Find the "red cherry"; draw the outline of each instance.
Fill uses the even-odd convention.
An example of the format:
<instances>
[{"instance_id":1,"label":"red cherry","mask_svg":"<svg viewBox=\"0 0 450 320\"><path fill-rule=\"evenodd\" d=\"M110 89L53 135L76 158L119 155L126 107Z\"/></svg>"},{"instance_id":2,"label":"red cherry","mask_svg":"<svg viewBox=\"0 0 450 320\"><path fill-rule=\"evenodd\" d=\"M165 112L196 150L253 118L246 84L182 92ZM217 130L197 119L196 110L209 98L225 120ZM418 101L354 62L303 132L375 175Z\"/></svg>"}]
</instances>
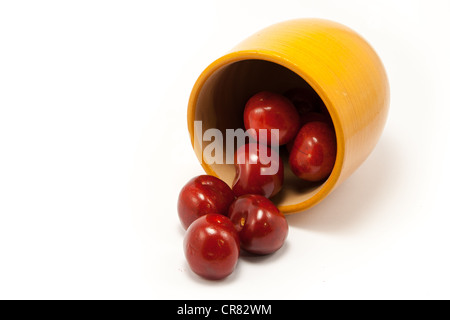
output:
<instances>
[{"instance_id":1,"label":"red cherry","mask_svg":"<svg viewBox=\"0 0 450 320\"><path fill-rule=\"evenodd\" d=\"M184 252L188 263L193 272L207 279L218 280L226 277L232 273L237 263L240 251L239 238L236 230L228 217L218 214L207 214L194 221L189 227L186 233L184 241Z\"/></svg>"},{"instance_id":2,"label":"red cherry","mask_svg":"<svg viewBox=\"0 0 450 320\"><path fill-rule=\"evenodd\" d=\"M290 154L289 161L290 166L295 175L302 179L310 181L319 181L327 177L331 172L334 166L337 150L335 133L332 127L326 123L318 121L314 121L306 124L301 128L295 140Z\"/></svg>"},{"instance_id":3,"label":"red cherry","mask_svg":"<svg viewBox=\"0 0 450 320\"><path fill-rule=\"evenodd\" d=\"M315 121L319 121L327 123L332 126L332 122L330 116L329 118L329 114L325 114L316 112L309 112L302 115L301 120L301 126L302 128L304 124ZM287 144L286 145L287 151L291 152L295 139L293 139Z\"/></svg>"},{"instance_id":4,"label":"red cherry","mask_svg":"<svg viewBox=\"0 0 450 320\"><path fill-rule=\"evenodd\" d=\"M293 139L298 131L300 126L300 117L293 104L285 97L279 94L265 91L256 94L250 98L246 104L244 111L244 123L246 130L255 129L256 132L249 131L249 134L259 142L266 143L269 145L277 143L271 140L271 129L278 129L278 144L283 145ZM267 139L260 137L259 132L260 129L267 129Z\"/></svg>"},{"instance_id":5,"label":"red cherry","mask_svg":"<svg viewBox=\"0 0 450 320\"><path fill-rule=\"evenodd\" d=\"M330 117L328 113L327 114L315 112L308 112L301 117L301 127L307 123L317 121L324 122L330 125L332 125L332 122ZM295 139L291 140L294 141L295 141Z\"/></svg>"},{"instance_id":6,"label":"red cherry","mask_svg":"<svg viewBox=\"0 0 450 320\"><path fill-rule=\"evenodd\" d=\"M210 213L217 213L226 215L229 207L235 198L234 194L230 187L223 181L213 176L207 175L200 175L190 180L182 189L179 195L178 202L178 213L181 223L186 230L192 222L201 216Z\"/></svg>"},{"instance_id":7,"label":"red cherry","mask_svg":"<svg viewBox=\"0 0 450 320\"><path fill-rule=\"evenodd\" d=\"M325 106L324 106L323 102L315 91L311 88L303 88L297 87L299 88L293 88L287 91L284 95L286 97L293 103L297 110L301 115L311 112L321 112Z\"/></svg>"},{"instance_id":8,"label":"red cherry","mask_svg":"<svg viewBox=\"0 0 450 320\"><path fill-rule=\"evenodd\" d=\"M250 143L239 147L235 154L234 164L236 169L236 175L234 180L232 189L235 195L239 196L247 194L259 194L268 198L273 196L280 191L284 180L284 167L279 155L275 150L265 145L261 145L254 143Z\"/></svg>"},{"instance_id":9,"label":"red cherry","mask_svg":"<svg viewBox=\"0 0 450 320\"><path fill-rule=\"evenodd\" d=\"M236 229L238 232L242 249L255 254L270 254L281 248L288 234L288 224L285 217L269 199L259 195L245 195L236 199L230 207L229 212L229 216Z\"/></svg>"}]
</instances>

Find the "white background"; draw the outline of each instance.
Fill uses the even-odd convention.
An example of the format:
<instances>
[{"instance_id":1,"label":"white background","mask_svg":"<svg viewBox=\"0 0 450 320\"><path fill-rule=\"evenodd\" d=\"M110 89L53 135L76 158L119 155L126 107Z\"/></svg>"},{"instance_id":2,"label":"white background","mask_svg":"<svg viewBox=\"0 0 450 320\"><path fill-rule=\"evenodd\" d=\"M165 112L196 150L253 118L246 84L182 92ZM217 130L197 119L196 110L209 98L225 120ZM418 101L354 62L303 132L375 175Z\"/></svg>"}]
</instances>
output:
<instances>
[{"instance_id":1,"label":"white background","mask_svg":"<svg viewBox=\"0 0 450 320\"><path fill-rule=\"evenodd\" d=\"M449 186L450 172L449 97L450 49L448 35L450 6L448 1L190 1L0 1L0 299L9 299L387 299L450 299L450 227ZM289 217L290 233L284 247L273 256L241 259L234 273L224 281L206 281L192 273L185 262L182 247L184 231L179 224L176 205L179 190L188 179L203 172L191 148L186 125L186 107L191 88L200 72L210 63L249 35L273 23L302 16L332 19L353 28L371 43L385 64L391 85L391 108L386 128L376 149L356 173L320 204L309 211Z\"/></svg>"}]
</instances>

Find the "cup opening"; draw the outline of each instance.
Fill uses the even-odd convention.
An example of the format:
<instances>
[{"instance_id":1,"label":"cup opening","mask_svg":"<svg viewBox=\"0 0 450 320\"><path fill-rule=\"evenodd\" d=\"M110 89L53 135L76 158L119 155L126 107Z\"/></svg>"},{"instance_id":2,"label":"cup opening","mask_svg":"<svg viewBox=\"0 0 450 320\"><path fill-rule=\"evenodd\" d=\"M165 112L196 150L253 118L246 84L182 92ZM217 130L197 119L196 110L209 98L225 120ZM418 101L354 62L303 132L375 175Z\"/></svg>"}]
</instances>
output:
<instances>
[{"instance_id":1,"label":"cup opening","mask_svg":"<svg viewBox=\"0 0 450 320\"><path fill-rule=\"evenodd\" d=\"M201 134L200 140L207 129L216 128L222 132L224 137L226 129L241 129L245 130L243 120L243 113L246 102L253 95L261 91L270 91L282 94L292 88L309 88L313 90L307 82L299 75L286 67L271 61L256 59L246 59L227 63L205 75L199 86L193 102L193 121L202 121ZM316 182L310 182L304 181L295 176L290 169L288 161L289 154L285 146L280 146L280 155L284 161L285 178L282 190L275 196L270 199L279 207L296 205L308 200L318 193L326 181ZM223 156L223 164L207 164L202 156L202 165L207 173L215 175L219 177L231 186L235 176L235 169L233 164L227 164L225 160L226 142L222 140ZM210 142L194 143L194 148L197 155L202 155L204 150ZM198 134L195 139L199 139Z\"/></svg>"}]
</instances>

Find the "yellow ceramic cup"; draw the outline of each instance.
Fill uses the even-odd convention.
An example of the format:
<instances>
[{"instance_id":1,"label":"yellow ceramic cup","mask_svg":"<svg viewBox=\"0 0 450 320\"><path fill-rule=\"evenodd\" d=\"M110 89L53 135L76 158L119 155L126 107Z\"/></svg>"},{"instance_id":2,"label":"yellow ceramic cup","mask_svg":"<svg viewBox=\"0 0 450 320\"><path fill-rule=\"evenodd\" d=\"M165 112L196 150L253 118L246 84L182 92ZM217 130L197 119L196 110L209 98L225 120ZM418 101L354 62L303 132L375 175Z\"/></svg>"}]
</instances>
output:
<instances>
[{"instance_id":1,"label":"yellow ceramic cup","mask_svg":"<svg viewBox=\"0 0 450 320\"><path fill-rule=\"evenodd\" d=\"M204 138L199 134L195 135L194 121L202 121L202 135L208 128L216 128L220 130L243 128L243 109L248 98L258 91L267 90L282 93L293 87L312 87L322 99L330 114L334 125L337 141L337 154L334 169L326 181L318 183L304 183L294 176L285 165L285 183L281 192L272 199L283 213L288 214L298 212L309 208L323 200L328 194L354 172L368 156L375 146L382 132L387 118L389 102L389 86L385 70L379 58L371 46L359 35L347 27L331 21L319 19L297 19L276 24L260 31L240 43L228 53L211 63L201 74L193 87L188 106L188 126L194 150L206 173L220 178L231 185L235 172L233 164L208 164L203 157L203 150L208 144L193 140ZM227 148L224 141L223 148Z\"/></svg>"}]
</instances>

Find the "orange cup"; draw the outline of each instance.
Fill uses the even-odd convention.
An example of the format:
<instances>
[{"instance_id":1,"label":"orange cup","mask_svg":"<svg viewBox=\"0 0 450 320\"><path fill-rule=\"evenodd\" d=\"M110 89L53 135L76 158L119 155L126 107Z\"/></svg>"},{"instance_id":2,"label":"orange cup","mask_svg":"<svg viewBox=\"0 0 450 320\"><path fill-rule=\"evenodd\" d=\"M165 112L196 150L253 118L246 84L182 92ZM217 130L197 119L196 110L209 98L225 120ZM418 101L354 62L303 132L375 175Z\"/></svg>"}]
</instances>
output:
<instances>
[{"instance_id":1,"label":"orange cup","mask_svg":"<svg viewBox=\"0 0 450 320\"><path fill-rule=\"evenodd\" d=\"M202 133L211 128L217 128L225 134L226 129L243 128L243 112L247 99L256 92L266 90L282 93L293 87L312 87L323 101L332 119L336 134L337 144L336 162L330 176L324 181L316 183L303 182L287 170L283 190L272 199L282 213L289 214L299 212L309 208L320 202L354 172L363 162L373 150L381 135L387 118L389 105L389 86L387 76L382 63L374 50L364 39L351 29L335 22L319 19L297 19L279 23L263 29L240 43L229 52L211 63L201 74L194 85L189 99L187 117L192 146L206 173L220 178L231 185L235 175L234 164L208 164L203 157L203 150L207 144L194 141L203 137L195 134L194 121L202 121ZM286 161L286 155L282 155Z\"/></svg>"}]
</instances>

